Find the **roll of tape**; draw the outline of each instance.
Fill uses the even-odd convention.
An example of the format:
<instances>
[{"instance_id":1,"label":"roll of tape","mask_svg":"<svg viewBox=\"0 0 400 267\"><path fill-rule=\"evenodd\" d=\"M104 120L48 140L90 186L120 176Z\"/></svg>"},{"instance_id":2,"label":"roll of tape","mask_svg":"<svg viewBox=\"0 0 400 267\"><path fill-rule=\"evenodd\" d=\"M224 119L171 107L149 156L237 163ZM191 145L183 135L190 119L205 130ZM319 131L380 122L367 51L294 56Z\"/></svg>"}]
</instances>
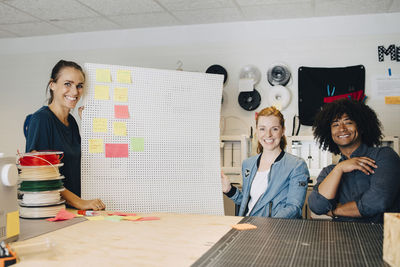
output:
<instances>
[{"instance_id":1,"label":"roll of tape","mask_svg":"<svg viewBox=\"0 0 400 267\"><path fill-rule=\"evenodd\" d=\"M240 106L244 109L248 111L251 111L257 109L261 102L261 96L257 90L255 88L253 91L249 92L241 92L238 97L238 101Z\"/></svg>"},{"instance_id":2,"label":"roll of tape","mask_svg":"<svg viewBox=\"0 0 400 267\"><path fill-rule=\"evenodd\" d=\"M275 85L269 90L268 97L268 103L272 106L274 106L280 110L282 110L286 108L289 104L291 99L291 96L289 91L286 87L279 85Z\"/></svg>"}]
</instances>

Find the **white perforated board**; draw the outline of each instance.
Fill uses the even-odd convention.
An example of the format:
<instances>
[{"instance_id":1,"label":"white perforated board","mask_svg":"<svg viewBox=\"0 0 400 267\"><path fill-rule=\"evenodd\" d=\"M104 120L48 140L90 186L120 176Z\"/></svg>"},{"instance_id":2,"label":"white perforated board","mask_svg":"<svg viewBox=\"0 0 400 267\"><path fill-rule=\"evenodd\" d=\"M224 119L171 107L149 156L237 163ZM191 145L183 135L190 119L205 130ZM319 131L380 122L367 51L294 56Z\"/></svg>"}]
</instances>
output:
<instances>
[{"instance_id":1,"label":"white perforated board","mask_svg":"<svg viewBox=\"0 0 400 267\"><path fill-rule=\"evenodd\" d=\"M87 199L100 198L106 204L107 209L134 212L169 212L223 215L223 202L220 178L219 123L223 76L210 74L111 65L89 64L85 64L87 87L81 130L82 144L82 198ZM130 154L126 157L106 157L105 144L128 144ZM109 100L99 100L94 98L96 85L109 85ZM93 132L93 118L107 118L107 133ZM114 114L114 105L128 105L129 119L115 119ZM113 100L115 87L128 88L128 101L124 103ZM103 153L89 153L89 139L103 139ZM110 70L112 82L108 83L96 82L96 69ZM119 70L130 70L132 83L128 84L119 84L115 76ZM113 132L113 122L126 122L126 136L116 136ZM144 151L132 151L131 137L144 139Z\"/></svg>"}]
</instances>

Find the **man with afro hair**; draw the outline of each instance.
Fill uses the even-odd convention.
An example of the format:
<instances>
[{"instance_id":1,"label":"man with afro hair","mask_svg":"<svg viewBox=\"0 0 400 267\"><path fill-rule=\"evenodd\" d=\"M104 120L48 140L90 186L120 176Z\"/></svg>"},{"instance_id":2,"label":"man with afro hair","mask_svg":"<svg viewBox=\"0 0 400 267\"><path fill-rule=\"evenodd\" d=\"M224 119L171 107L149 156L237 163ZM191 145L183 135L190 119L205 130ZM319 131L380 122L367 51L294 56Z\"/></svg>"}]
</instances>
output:
<instances>
[{"instance_id":1,"label":"man with afro hair","mask_svg":"<svg viewBox=\"0 0 400 267\"><path fill-rule=\"evenodd\" d=\"M381 143L382 135L381 124L375 112L368 106L361 102L348 99L341 99L331 103L325 104L316 116L313 127L314 136L322 149L327 150L335 154L341 154L341 158L338 164L325 167L318 176L316 185L308 200L310 209L317 214L325 214L332 217L336 221L349 221L383 223L383 212L400 212L400 158L391 147L378 147Z\"/></svg>"}]
</instances>

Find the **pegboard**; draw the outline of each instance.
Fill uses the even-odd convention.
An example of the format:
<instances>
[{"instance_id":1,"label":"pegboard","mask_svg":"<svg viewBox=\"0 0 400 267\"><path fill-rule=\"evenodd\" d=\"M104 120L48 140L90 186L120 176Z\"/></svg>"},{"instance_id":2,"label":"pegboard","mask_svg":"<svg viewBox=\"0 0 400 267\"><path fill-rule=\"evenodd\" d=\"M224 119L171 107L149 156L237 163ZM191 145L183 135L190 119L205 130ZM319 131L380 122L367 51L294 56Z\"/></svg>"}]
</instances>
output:
<instances>
[{"instance_id":1,"label":"pegboard","mask_svg":"<svg viewBox=\"0 0 400 267\"><path fill-rule=\"evenodd\" d=\"M223 202L220 178L219 123L223 76L211 74L109 65L85 63L87 86L84 99L85 107L83 112L81 129L82 145L82 198L87 199L100 198L106 204L107 209L134 212L169 212L223 215ZM127 106L129 116L123 114L116 117L115 105ZM121 71L128 72L131 82L118 79L117 75ZM122 144L122 150L116 154L108 149L113 146L107 144ZM110 81L102 83L99 79L99 70L108 73L105 77L110 77ZM121 131L114 133L115 123L127 126ZM100 90L98 86L109 86L108 94ZM114 95L115 91L128 93L125 95ZM103 140L95 146L92 140ZM103 124L92 124L97 122L102 119Z\"/></svg>"}]
</instances>

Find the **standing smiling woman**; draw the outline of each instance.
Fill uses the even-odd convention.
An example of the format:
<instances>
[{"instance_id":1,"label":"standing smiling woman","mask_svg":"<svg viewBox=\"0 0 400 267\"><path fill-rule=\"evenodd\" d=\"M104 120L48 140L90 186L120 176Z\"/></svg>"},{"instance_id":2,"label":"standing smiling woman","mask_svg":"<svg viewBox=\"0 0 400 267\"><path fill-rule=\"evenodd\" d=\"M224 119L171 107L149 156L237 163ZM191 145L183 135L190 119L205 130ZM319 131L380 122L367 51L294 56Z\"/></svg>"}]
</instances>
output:
<instances>
[{"instance_id":1,"label":"standing smiling woman","mask_svg":"<svg viewBox=\"0 0 400 267\"><path fill-rule=\"evenodd\" d=\"M28 128L26 146L26 152L47 150L60 151L64 151L64 156L63 160L64 166L60 167L60 172L65 176L64 185L66 189L61 192L61 196L66 200L67 204L78 209L85 209L101 210L106 207L100 199L88 200L80 199L81 191L81 139L78 126L70 111L75 108L83 93L85 80L85 76L81 67L74 62L61 60L53 67L50 80L47 86L50 96L47 106L42 107L32 115ZM79 108L80 117L83 108Z\"/></svg>"},{"instance_id":2,"label":"standing smiling woman","mask_svg":"<svg viewBox=\"0 0 400 267\"><path fill-rule=\"evenodd\" d=\"M302 209L305 199L308 182L309 174L307 166L304 160L288 153L284 152L286 145L284 119L280 111L274 107L269 107L260 111L256 120L256 130L258 141L257 155L244 160L242 166L242 172L243 180L242 191L231 185L227 176L222 173L221 177L223 192L238 205L240 205L239 216L252 216L286 218L301 218Z\"/></svg>"}]
</instances>

